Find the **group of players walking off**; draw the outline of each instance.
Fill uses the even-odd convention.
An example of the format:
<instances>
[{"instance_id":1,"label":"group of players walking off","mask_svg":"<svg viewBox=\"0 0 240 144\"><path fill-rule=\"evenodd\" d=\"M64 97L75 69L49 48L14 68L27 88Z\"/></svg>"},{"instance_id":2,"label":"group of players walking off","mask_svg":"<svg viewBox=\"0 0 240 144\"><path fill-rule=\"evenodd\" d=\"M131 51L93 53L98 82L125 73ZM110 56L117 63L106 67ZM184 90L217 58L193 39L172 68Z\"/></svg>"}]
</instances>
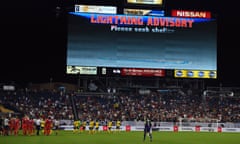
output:
<instances>
[{"instance_id":1,"label":"group of players walking off","mask_svg":"<svg viewBox=\"0 0 240 144\"><path fill-rule=\"evenodd\" d=\"M1 135L5 136L14 135L16 136L21 134L22 132L22 135L30 136L35 135L40 135L40 134L48 136L49 135L53 132L53 128L56 135L58 134L59 122L59 121L50 117L44 118L39 118L35 119L25 116L22 118L21 119L16 116L17 117L5 117L2 121L1 132L0 130Z\"/></svg>"}]
</instances>

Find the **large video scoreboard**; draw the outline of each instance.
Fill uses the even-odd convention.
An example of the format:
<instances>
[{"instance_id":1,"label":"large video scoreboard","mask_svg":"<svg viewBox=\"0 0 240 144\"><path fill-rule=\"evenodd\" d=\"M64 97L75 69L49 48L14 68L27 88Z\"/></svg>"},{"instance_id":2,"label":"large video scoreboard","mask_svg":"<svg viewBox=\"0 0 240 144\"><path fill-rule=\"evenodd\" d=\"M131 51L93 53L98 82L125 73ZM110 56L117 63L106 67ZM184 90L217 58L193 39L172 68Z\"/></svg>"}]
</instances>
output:
<instances>
[{"instance_id":1,"label":"large video scoreboard","mask_svg":"<svg viewBox=\"0 0 240 144\"><path fill-rule=\"evenodd\" d=\"M172 72L172 77L181 78L217 78L217 20L209 10L175 9L169 9L163 0L127 0L120 5L86 4L79 3L74 6L74 10L68 13L68 26L66 74L94 75L106 75L137 76L152 76L165 77L168 70ZM136 7L132 6L136 3Z\"/></svg>"}]
</instances>

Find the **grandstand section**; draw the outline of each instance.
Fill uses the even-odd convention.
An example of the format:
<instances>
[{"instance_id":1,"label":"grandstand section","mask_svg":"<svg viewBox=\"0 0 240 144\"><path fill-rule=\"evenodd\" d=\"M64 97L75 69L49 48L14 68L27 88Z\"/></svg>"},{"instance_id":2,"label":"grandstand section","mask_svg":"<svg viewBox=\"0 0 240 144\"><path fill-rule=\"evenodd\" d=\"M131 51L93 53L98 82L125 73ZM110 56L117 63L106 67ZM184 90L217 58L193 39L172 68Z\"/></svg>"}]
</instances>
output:
<instances>
[{"instance_id":1,"label":"grandstand section","mask_svg":"<svg viewBox=\"0 0 240 144\"><path fill-rule=\"evenodd\" d=\"M50 116L59 119L62 128L71 129L73 120L77 119L88 122L91 118L100 121L100 125L104 127L104 121L109 120L115 121L120 120L122 121L122 127L123 131L126 125L132 126L132 130L138 130L137 126L140 126L147 114L150 114L152 121L158 130L163 130L165 126L170 127L168 130L173 130L174 126L178 126L179 130L187 129L195 131L195 129L198 125L203 130L210 129L217 132L219 127L224 131L234 130L234 132L238 132L239 124L240 117L239 113L239 88L230 88L220 87L222 88L210 87L203 89L195 88L188 85L184 82L182 83L178 83L178 87L171 85L165 85L165 88L154 89L150 88L146 89L138 88L130 88L126 90L118 89L114 92L87 92L69 89L64 89L57 87L50 87L53 89L44 89L40 86L36 87L28 87L24 89L17 89L14 91L9 91L1 90L0 103L3 107L7 105L19 111L23 115L33 118ZM231 90L235 94L225 95L221 94L227 90ZM206 90L216 91L213 93L204 94ZM11 113L12 117L18 113ZM224 91L217 91L217 89L222 90ZM64 85L58 85L61 87ZM10 114L10 111L6 112Z\"/></svg>"}]
</instances>

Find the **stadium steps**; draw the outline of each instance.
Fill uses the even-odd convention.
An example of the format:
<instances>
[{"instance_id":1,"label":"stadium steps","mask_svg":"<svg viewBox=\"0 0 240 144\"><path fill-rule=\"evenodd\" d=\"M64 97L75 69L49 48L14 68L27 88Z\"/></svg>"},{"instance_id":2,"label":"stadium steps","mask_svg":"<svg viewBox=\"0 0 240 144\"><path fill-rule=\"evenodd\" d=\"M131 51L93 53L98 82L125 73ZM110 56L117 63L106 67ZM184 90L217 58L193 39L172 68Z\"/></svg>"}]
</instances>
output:
<instances>
[{"instance_id":1,"label":"stadium steps","mask_svg":"<svg viewBox=\"0 0 240 144\"><path fill-rule=\"evenodd\" d=\"M74 116L74 119L77 120L79 119L77 110L76 105L74 98L74 96L71 96L71 103Z\"/></svg>"}]
</instances>

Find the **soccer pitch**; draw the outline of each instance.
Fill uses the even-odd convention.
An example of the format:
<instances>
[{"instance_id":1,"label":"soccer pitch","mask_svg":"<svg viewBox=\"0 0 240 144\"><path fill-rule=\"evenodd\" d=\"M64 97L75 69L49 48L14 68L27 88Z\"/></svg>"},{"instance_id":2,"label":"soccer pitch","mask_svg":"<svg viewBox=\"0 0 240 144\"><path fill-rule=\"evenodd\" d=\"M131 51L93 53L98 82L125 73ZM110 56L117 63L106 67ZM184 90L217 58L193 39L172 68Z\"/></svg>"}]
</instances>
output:
<instances>
[{"instance_id":1,"label":"soccer pitch","mask_svg":"<svg viewBox=\"0 0 240 144\"><path fill-rule=\"evenodd\" d=\"M74 133L71 131L60 131L58 135L52 134L49 136L39 135L41 136L24 136L20 134L19 136L0 136L0 144L145 144L202 144L240 144L240 133L227 133L205 132L153 132L153 140L151 143L148 136L144 142L143 140L143 132L115 132L109 133L105 132L101 132L93 134L89 134L87 131L82 133Z\"/></svg>"}]
</instances>

